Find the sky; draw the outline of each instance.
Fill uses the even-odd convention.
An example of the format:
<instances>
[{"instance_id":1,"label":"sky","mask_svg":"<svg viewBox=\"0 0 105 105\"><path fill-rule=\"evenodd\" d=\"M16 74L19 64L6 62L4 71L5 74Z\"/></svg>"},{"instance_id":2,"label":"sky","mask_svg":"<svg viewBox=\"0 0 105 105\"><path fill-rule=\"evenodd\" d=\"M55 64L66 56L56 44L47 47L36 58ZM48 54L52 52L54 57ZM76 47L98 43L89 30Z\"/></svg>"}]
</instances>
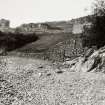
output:
<instances>
[{"instance_id":1,"label":"sky","mask_svg":"<svg viewBox=\"0 0 105 105\"><path fill-rule=\"evenodd\" d=\"M91 5L94 0L0 0L0 19L5 18L3 19L7 19L11 21L11 27L15 27L21 25L19 24L28 23L32 23L51 21L69 20L71 20L73 18L75 18L88 15L89 13L90 15L90 9Z\"/></svg>"}]
</instances>

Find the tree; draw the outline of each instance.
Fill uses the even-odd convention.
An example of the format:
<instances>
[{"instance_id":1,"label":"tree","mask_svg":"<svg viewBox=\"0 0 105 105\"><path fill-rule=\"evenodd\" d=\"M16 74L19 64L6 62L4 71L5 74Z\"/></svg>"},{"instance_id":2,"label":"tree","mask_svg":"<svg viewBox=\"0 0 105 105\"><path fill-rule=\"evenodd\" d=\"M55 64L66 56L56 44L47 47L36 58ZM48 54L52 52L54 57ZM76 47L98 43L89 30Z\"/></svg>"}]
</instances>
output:
<instances>
[{"instance_id":1,"label":"tree","mask_svg":"<svg viewBox=\"0 0 105 105\"><path fill-rule=\"evenodd\" d=\"M84 31L82 37L83 48L84 47L88 46L87 47L97 46L97 48L99 48L105 45L105 1L103 0L95 0L94 4L93 5L92 11L92 15L88 17L91 18L91 26L90 28L84 27Z\"/></svg>"}]
</instances>

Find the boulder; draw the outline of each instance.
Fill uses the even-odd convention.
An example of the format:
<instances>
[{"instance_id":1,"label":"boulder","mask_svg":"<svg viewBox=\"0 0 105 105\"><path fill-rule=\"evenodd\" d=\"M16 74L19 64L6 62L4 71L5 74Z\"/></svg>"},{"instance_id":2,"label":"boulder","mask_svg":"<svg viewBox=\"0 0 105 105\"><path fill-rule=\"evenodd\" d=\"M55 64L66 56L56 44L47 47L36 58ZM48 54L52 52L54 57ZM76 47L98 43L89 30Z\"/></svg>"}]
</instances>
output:
<instances>
[{"instance_id":1,"label":"boulder","mask_svg":"<svg viewBox=\"0 0 105 105\"><path fill-rule=\"evenodd\" d=\"M70 71L81 72L105 72L104 68L105 64L105 48L102 48L98 50L89 49L83 57L82 56L75 59L71 61L66 61L62 64L66 65L69 65L70 69Z\"/></svg>"}]
</instances>

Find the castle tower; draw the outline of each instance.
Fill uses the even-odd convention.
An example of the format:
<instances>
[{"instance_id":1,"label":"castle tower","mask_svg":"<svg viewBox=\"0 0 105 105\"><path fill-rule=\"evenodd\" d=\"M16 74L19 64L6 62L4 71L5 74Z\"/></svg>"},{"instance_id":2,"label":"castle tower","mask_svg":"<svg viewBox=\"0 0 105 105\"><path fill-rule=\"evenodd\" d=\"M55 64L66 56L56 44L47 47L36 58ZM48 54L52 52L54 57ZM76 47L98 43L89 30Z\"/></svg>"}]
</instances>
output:
<instances>
[{"instance_id":1,"label":"castle tower","mask_svg":"<svg viewBox=\"0 0 105 105\"><path fill-rule=\"evenodd\" d=\"M0 22L0 28L9 28L10 26L10 21L9 20L1 19Z\"/></svg>"}]
</instances>

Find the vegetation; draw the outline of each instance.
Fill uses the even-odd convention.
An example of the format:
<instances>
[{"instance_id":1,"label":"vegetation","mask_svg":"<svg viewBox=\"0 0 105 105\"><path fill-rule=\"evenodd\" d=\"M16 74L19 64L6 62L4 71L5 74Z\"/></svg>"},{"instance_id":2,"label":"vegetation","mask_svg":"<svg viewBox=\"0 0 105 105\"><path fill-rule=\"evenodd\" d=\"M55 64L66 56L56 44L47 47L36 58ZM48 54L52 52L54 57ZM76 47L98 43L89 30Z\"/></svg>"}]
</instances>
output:
<instances>
[{"instance_id":1,"label":"vegetation","mask_svg":"<svg viewBox=\"0 0 105 105\"><path fill-rule=\"evenodd\" d=\"M18 33L6 33L0 32L0 48L6 49L6 51L10 51L14 49L19 48L27 44L28 43L32 42L37 40L39 38L34 34L28 34L26 35Z\"/></svg>"},{"instance_id":2,"label":"vegetation","mask_svg":"<svg viewBox=\"0 0 105 105\"><path fill-rule=\"evenodd\" d=\"M83 47L88 47L97 46L95 47L99 48L105 45L105 1L103 0L96 0L93 5L92 15L90 16L89 15L89 19L91 17L91 26L89 29L88 27L84 27L84 31L82 36L83 40L82 38Z\"/></svg>"}]
</instances>

